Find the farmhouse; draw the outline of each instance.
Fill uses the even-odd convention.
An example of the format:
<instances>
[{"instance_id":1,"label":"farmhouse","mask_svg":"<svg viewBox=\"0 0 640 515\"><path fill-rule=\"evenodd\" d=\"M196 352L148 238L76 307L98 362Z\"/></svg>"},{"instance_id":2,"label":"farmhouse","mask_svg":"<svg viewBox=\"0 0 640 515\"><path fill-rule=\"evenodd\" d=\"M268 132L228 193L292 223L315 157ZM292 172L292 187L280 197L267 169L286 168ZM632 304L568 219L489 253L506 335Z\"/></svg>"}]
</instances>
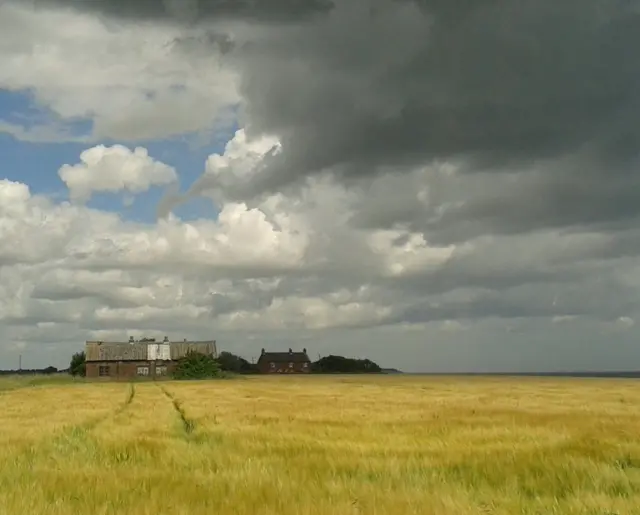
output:
<instances>
[{"instance_id":1,"label":"farmhouse","mask_svg":"<svg viewBox=\"0 0 640 515\"><path fill-rule=\"evenodd\" d=\"M260 373L310 373L310 360L305 349L301 352L295 352L290 348L288 352L266 352L263 348L257 363L257 367Z\"/></svg>"},{"instance_id":2,"label":"farmhouse","mask_svg":"<svg viewBox=\"0 0 640 515\"><path fill-rule=\"evenodd\" d=\"M152 379L165 377L171 375L175 368L178 360L186 355L189 351L193 351L217 357L216 340L206 341L192 341L170 342L166 336L163 342L157 342L153 339L144 339L136 342L132 337L128 342L117 342L87 341L85 346L86 362L86 377L91 378L118 379L130 379L135 377Z\"/></svg>"}]
</instances>

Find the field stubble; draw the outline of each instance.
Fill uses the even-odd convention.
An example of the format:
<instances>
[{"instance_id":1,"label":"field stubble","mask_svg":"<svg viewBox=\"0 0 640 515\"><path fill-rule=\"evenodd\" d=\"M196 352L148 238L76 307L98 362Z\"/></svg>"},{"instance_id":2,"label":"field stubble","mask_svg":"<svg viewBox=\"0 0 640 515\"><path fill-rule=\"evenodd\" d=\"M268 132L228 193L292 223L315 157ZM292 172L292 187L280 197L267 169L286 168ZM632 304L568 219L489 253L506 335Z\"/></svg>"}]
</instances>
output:
<instances>
[{"instance_id":1,"label":"field stubble","mask_svg":"<svg viewBox=\"0 0 640 515\"><path fill-rule=\"evenodd\" d=\"M640 513L640 389L637 382L620 380L386 377L259 377L242 380L205 382L35 384L25 389L15 384L0 390L0 514L204 514L431 514L462 515L474 513L611 515Z\"/></svg>"}]
</instances>

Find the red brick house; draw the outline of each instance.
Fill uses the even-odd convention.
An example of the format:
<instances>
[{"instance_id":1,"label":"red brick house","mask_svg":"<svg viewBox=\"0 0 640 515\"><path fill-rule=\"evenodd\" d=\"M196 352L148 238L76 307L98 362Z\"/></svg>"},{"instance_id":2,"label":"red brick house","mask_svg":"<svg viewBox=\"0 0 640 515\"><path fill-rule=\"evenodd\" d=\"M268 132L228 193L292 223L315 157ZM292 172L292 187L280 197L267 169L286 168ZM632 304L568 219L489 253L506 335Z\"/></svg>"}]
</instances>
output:
<instances>
[{"instance_id":1,"label":"red brick house","mask_svg":"<svg viewBox=\"0 0 640 515\"><path fill-rule=\"evenodd\" d=\"M301 352L295 352L291 349L287 352L265 352L265 349L262 349L261 354L257 362L257 367L260 373L268 374L279 373L310 373L311 369L311 362L305 349Z\"/></svg>"},{"instance_id":2,"label":"red brick house","mask_svg":"<svg viewBox=\"0 0 640 515\"><path fill-rule=\"evenodd\" d=\"M157 342L153 339L149 340L134 341L132 337L128 342L115 342L87 341L85 346L86 364L86 377L100 379L110 380L148 379L158 379L170 377L175 369L178 360L186 355L189 350L217 357L216 341L192 341L170 342L166 336L163 342Z\"/></svg>"}]
</instances>

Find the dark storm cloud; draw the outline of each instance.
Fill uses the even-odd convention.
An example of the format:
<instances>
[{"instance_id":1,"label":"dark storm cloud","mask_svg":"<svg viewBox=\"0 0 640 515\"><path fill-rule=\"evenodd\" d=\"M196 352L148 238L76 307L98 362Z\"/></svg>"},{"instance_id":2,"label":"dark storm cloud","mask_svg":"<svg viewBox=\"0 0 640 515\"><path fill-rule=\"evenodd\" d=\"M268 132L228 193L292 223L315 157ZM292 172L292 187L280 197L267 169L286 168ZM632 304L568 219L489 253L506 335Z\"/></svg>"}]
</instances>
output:
<instances>
[{"instance_id":1,"label":"dark storm cloud","mask_svg":"<svg viewBox=\"0 0 640 515\"><path fill-rule=\"evenodd\" d=\"M66 7L122 19L145 21L172 22L204 22L214 19L226 18L241 19L251 21L282 21L299 20L313 14L326 12L332 8L332 0L271 0L267 1L245 0L30 0L35 7Z\"/></svg>"},{"instance_id":2,"label":"dark storm cloud","mask_svg":"<svg viewBox=\"0 0 640 515\"><path fill-rule=\"evenodd\" d=\"M587 0L546 0L455 2L430 0L341 2L311 23L291 24L274 29L235 31L235 46L227 61L240 72L247 135L275 133L282 139L283 152L266 157L261 171L251 182L231 184L225 190L229 197L241 198L284 188L310 175L329 171L347 182L388 172L397 173L440 160L456 161L462 174L482 172L488 176L486 191L462 189L443 215L428 217L421 206L407 205L355 214L353 223L360 226L391 227L399 222L428 233L431 243L459 242L479 234L515 234L536 229L590 226L628 222L640 215L636 165L640 144L640 89L640 64L633 50L640 45L640 11L635 2ZM216 179L205 175L190 193L194 195L213 186ZM438 195L431 195L431 206L438 209Z\"/></svg>"},{"instance_id":3,"label":"dark storm cloud","mask_svg":"<svg viewBox=\"0 0 640 515\"><path fill-rule=\"evenodd\" d=\"M457 10L448 2L379 2L380 10L372 11L362 3L342 4L314 26L268 34L255 45L247 46L237 54L252 132L275 131L283 138L284 152L271 158L262 188L276 188L301 176L331 168L347 176L375 173L382 165L411 166L438 158L462 158L471 169L512 168L588 149L594 167L626 162L637 154L640 131L637 123L640 69L634 50L640 42L640 17L628 2L526 0L518 2L502 1L456 4Z\"/></svg>"},{"instance_id":4,"label":"dark storm cloud","mask_svg":"<svg viewBox=\"0 0 640 515\"><path fill-rule=\"evenodd\" d=\"M224 49L226 63L238 71L244 104L243 118L249 136L275 132L282 140L283 151L264 160L264 170L249 183L235 185L226 193L239 198L284 188L302 178L329 170L345 181L373 175L392 169L397 173L437 160L456 160L464 173L493 171L495 184L515 171L524 175L540 161L550 165L544 173L498 188L495 195L470 197L436 221L422 221L422 229L433 233L433 241L458 241L486 231L510 234L539 228L598 224L633 219L640 214L635 164L640 148L640 62L636 55L640 42L640 7L632 0L458 0L231 1L79 0L35 0L36 5L61 5L134 20L215 22L215 35L208 44ZM416 213L409 209L389 213L395 221L416 223ZM224 19L250 22L229 28L234 37L225 36ZM563 169L561 160L580 155L579 165ZM191 194L213 186L206 175ZM185 35L184 52L193 46Z\"/></svg>"},{"instance_id":5,"label":"dark storm cloud","mask_svg":"<svg viewBox=\"0 0 640 515\"><path fill-rule=\"evenodd\" d=\"M466 295L440 297L435 300L423 300L418 302L408 303L406 307L398 310L396 316L398 322L416 322L421 323L438 320L498 318L521 318L583 316L604 321L614 321L624 314L637 312L638 304L636 289L625 285L608 275L601 277L589 277L575 283L559 285L555 292L546 285L539 283L522 284L506 290L473 290ZM609 293L606 297L601 294L605 291Z\"/></svg>"},{"instance_id":6,"label":"dark storm cloud","mask_svg":"<svg viewBox=\"0 0 640 515\"><path fill-rule=\"evenodd\" d=\"M595 185L592 180L584 184L579 174L571 182L563 181L550 181L538 188L527 191L513 187L508 196L504 195L471 200L459 208L451 211L431 225L430 229L439 236L436 241L444 242L462 241L475 234L482 228L491 227L494 233L516 234L525 229L559 228L588 226L592 228L608 230L609 226L620 222L637 220L640 216L640 177L631 177L623 179L608 176L604 172Z\"/></svg>"},{"instance_id":7,"label":"dark storm cloud","mask_svg":"<svg viewBox=\"0 0 640 515\"><path fill-rule=\"evenodd\" d=\"M62 5L127 18L172 20L181 9L204 21L228 17L252 21L282 18L291 23L261 31L248 30L243 48L237 52L235 65L243 72L243 90L253 131L277 131L286 141L286 151L272 163L272 173L284 175L281 180L335 166L343 166L346 173L365 173L382 164L410 164L432 158L463 156L483 166L505 165L562 155L590 144L596 158L621 160L637 153L640 130L636 121L640 106L640 68L635 51L640 41L640 13L637 2L589 0L489 0L452 2L447 0L350 0L335 3L327 0L283 0L264 2L244 0L34 0L37 5ZM313 13L322 13L310 23L295 22Z\"/></svg>"},{"instance_id":8,"label":"dark storm cloud","mask_svg":"<svg viewBox=\"0 0 640 515\"><path fill-rule=\"evenodd\" d=\"M415 230L429 233L433 244L449 244L464 241L480 234L513 235L527 231L553 229L579 231L585 229L615 233L625 229L634 229L640 219L640 176L637 172L637 167L631 159L626 167L609 163L585 163L580 167L568 166L551 166L539 170L510 174L511 181L506 181L506 175L501 173L489 174L484 179L487 187L482 190L459 193L458 203L451 205L438 216L434 216L433 209L425 216L401 217L389 218L383 222L387 225L404 221ZM355 223L366 225L366 213L356 218ZM637 243L637 235L632 239Z\"/></svg>"}]
</instances>

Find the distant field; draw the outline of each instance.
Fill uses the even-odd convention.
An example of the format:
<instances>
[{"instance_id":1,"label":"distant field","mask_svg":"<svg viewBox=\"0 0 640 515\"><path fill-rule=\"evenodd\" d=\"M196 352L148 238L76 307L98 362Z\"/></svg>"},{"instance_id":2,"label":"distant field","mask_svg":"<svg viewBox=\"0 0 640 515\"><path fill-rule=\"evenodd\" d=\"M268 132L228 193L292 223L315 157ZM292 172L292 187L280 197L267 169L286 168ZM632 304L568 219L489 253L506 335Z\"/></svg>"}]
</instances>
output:
<instances>
[{"instance_id":1,"label":"distant field","mask_svg":"<svg viewBox=\"0 0 640 515\"><path fill-rule=\"evenodd\" d=\"M42 383L16 378L0 379L0 514L156 515L269 514L277 515L332 514L565 514L596 515L640 513L640 383L632 380L503 378L373 377L294 377L290 376L190 383L182 382L119 384L53 381Z\"/></svg>"}]
</instances>

